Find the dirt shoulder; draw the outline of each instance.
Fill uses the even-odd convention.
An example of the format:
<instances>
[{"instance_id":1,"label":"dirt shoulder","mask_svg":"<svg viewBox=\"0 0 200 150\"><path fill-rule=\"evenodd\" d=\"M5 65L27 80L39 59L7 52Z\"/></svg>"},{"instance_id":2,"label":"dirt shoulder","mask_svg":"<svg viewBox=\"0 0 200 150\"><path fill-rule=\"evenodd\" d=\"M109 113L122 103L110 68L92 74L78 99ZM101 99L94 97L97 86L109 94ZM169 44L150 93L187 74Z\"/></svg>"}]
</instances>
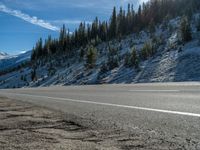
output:
<instances>
[{"instance_id":1,"label":"dirt shoulder","mask_svg":"<svg viewBox=\"0 0 200 150\"><path fill-rule=\"evenodd\" d=\"M80 150L109 149L122 149L143 148L144 143L141 143L141 139L131 139L130 135L122 131L116 130L109 131L105 131L90 129L74 122L67 120L66 115L60 112L37 106L29 103L25 103L20 101L12 100L2 97L0 97L0 150L13 150L20 149L18 150L37 149L37 150L44 149L52 150L55 149L71 149Z\"/></svg>"},{"instance_id":2,"label":"dirt shoulder","mask_svg":"<svg viewBox=\"0 0 200 150\"><path fill-rule=\"evenodd\" d=\"M100 148L100 144L97 143L101 141L98 137L98 132L88 129L80 125L73 122L68 121L64 119L64 114L29 104L1 97L0 100L0 150L9 149L18 149L22 150L29 149L96 149ZM105 148L111 146L104 144Z\"/></svg>"}]
</instances>

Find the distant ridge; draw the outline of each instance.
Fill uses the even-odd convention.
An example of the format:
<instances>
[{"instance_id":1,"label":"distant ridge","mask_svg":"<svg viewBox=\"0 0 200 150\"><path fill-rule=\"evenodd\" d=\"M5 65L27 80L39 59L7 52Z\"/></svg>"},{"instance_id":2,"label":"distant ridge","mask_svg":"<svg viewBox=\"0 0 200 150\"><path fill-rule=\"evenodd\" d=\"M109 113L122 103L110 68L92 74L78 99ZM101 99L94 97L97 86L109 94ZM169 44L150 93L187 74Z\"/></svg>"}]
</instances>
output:
<instances>
[{"instance_id":1,"label":"distant ridge","mask_svg":"<svg viewBox=\"0 0 200 150\"><path fill-rule=\"evenodd\" d=\"M3 59L9 56L10 55L4 52L0 52L0 59Z\"/></svg>"},{"instance_id":2,"label":"distant ridge","mask_svg":"<svg viewBox=\"0 0 200 150\"><path fill-rule=\"evenodd\" d=\"M25 62L30 60L31 55L31 51L27 51L17 55L10 55L6 53L2 52L0 52L0 71L7 69L13 68L16 67L21 64Z\"/></svg>"}]
</instances>

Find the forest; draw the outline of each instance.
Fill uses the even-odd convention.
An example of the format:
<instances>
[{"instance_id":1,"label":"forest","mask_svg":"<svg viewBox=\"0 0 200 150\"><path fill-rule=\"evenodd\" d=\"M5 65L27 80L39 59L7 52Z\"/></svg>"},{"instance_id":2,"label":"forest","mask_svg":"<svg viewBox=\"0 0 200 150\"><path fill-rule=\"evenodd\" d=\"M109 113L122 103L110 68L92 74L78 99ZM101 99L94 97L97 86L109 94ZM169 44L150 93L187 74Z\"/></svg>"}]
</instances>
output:
<instances>
[{"instance_id":1,"label":"forest","mask_svg":"<svg viewBox=\"0 0 200 150\"><path fill-rule=\"evenodd\" d=\"M42 39L40 38L34 47L31 58L33 62L46 57L51 56L55 54L65 54L69 59L77 54L78 50L81 49L80 55L83 57L85 55L93 59L92 57L95 57L95 48L94 48L97 44L115 39L122 39L124 36L135 33L138 33L143 30L147 30L154 33L156 25L161 23L165 24L169 20L178 16L183 16L182 27L183 35L183 40L187 41L191 39L190 33L189 21L192 14L199 11L200 5L200 0L151 0L139 6L138 10L135 10L133 4L128 4L127 10L123 10L121 6L118 12L115 6L113 9L113 11L109 21L100 21L97 16L91 24L86 24L85 22L81 22L78 28L72 33L65 26L65 25L61 28L59 38L54 39L50 36L46 39ZM150 46L147 42L146 47L151 50ZM87 52L82 49L86 47L88 47ZM89 63L93 60L89 60L88 59ZM146 55L142 57L147 57Z\"/></svg>"}]
</instances>

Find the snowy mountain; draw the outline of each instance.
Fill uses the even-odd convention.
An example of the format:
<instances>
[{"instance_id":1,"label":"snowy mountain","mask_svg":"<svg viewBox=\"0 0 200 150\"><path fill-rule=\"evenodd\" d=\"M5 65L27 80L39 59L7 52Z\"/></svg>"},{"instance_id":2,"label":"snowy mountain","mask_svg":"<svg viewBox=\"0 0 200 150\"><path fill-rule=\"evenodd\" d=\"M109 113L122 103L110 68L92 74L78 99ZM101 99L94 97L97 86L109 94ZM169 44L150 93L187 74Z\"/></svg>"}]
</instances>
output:
<instances>
[{"instance_id":1,"label":"snowy mountain","mask_svg":"<svg viewBox=\"0 0 200 150\"><path fill-rule=\"evenodd\" d=\"M7 53L1 52L0 53L0 59L3 59L9 56Z\"/></svg>"},{"instance_id":2,"label":"snowy mountain","mask_svg":"<svg viewBox=\"0 0 200 150\"><path fill-rule=\"evenodd\" d=\"M100 84L105 83L134 83L167 82L199 81L200 81L200 31L197 31L195 17L191 22L192 36L192 40L183 44L178 42L179 38L179 29L181 18L179 17L173 19L168 22L167 28L163 29L163 23L158 26L153 34L147 31L142 31L138 34L132 34L120 40L114 40L107 42L103 42L96 46L98 58L96 62L96 66L92 69L87 69L85 66L86 63L85 58L79 60L79 55L73 58L69 59L64 55L55 55L48 59L38 60L36 64L37 68L25 67L22 69L5 74L0 76L0 88L36 87L39 86L66 85ZM139 69L125 66L125 56L131 52L133 45L139 53L147 41L155 41L155 38L159 44L156 49L156 53L147 59L139 61ZM10 67L30 59L31 52L29 52L16 56L0 60L0 68ZM110 69L105 69L105 65L109 65L108 60L108 46L117 49L118 64ZM35 77L33 80L32 76L35 68Z\"/></svg>"},{"instance_id":3,"label":"snowy mountain","mask_svg":"<svg viewBox=\"0 0 200 150\"><path fill-rule=\"evenodd\" d=\"M28 51L17 55L9 55L6 53L0 52L0 71L6 70L7 69L11 69L18 66L23 63L30 60L31 52L32 51Z\"/></svg>"}]
</instances>

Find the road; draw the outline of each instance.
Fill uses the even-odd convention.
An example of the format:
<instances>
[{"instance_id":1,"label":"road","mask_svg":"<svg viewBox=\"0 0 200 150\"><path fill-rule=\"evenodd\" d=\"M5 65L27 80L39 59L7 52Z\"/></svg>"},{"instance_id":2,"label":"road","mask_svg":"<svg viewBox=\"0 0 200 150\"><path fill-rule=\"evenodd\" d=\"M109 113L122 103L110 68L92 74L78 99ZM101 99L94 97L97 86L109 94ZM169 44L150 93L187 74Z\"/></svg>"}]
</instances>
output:
<instances>
[{"instance_id":1,"label":"road","mask_svg":"<svg viewBox=\"0 0 200 150\"><path fill-rule=\"evenodd\" d=\"M69 119L72 119L85 126L96 129L107 130L122 130L135 135L143 135L142 138L145 138L147 143L147 136L150 140L154 139L162 143L162 140L167 146L167 143L184 145L186 150L188 148L200 149L200 83L163 83L155 84L151 84L117 85L102 85L80 86L75 86L61 87L61 86L42 88L21 89L7 90L0 90L0 96L5 96L9 98L34 103L34 104L57 110L64 112Z\"/></svg>"}]
</instances>

